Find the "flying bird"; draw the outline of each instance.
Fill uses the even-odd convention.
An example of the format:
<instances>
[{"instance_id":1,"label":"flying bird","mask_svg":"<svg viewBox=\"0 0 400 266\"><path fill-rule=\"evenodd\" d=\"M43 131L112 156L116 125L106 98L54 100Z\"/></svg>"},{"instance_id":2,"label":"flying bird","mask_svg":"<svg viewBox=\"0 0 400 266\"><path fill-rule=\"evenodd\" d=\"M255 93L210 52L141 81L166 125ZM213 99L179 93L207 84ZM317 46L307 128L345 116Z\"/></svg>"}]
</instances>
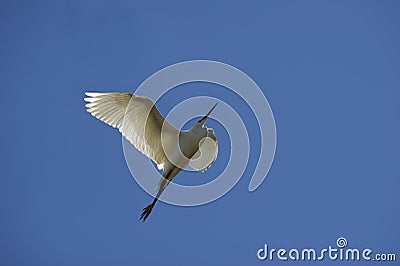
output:
<instances>
[{"instance_id":1,"label":"flying bird","mask_svg":"<svg viewBox=\"0 0 400 266\"><path fill-rule=\"evenodd\" d=\"M118 129L127 140L138 150L144 155L154 161L162 172L162 176L158 184L158 192L152 203L143 209L140 219L144 222L148 217L157 201L171 180L183 169L188 165L192 168L198 171L204 171L208 169L217 158L218 150L218 144L213 129L204 126L207 119L218 103L211 108L207 114L196 122L189 131L180 131L172 125L160 114L153 101L149 98L128 93L116 92L99 93L95 92L86 92L86 99L85 97L87 111L95 117L113 127Z\"/></svg>"}]
</instances>

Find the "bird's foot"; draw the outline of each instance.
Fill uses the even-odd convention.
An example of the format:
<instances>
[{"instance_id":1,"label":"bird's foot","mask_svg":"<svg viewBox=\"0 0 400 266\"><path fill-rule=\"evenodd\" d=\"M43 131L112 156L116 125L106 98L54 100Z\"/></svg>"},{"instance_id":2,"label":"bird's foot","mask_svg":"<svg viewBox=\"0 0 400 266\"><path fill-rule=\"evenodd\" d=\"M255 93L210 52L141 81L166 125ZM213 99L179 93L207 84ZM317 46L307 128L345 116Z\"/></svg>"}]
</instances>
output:
<instances>
[{"instance_id":1,"label":"bird's foot","mask_svg":"<svg viewBox=\"0 0 400 266\"><path fill-rule=\"evenodd\" d=\"M145 221L151 212L154 205L155 204L151 204L149 205L143 209L143 211L141 215L140 220L143 220L143 222Z\"/></svg>"}]
</instances>

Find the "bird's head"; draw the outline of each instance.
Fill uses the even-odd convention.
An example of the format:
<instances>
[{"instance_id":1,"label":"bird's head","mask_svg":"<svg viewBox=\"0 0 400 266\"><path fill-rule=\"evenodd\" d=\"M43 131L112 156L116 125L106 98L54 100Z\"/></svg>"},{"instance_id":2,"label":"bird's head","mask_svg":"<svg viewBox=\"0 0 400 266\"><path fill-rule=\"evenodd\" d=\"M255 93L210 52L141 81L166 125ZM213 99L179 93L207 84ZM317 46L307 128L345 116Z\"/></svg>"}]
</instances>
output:
<instances>
[{"instance_id":1,"label":"bird's head","mask_svg":"<svg viewBox=\"0 0 400 266\"><path fill-rule=\"evenodd\" d=\"M210 110L206 115L199 120L197 121L196 125L200 127L203 127L206 121L211 113L215 108L217 106L218 102L210 109Z\"/></svg>"}]
</instances>

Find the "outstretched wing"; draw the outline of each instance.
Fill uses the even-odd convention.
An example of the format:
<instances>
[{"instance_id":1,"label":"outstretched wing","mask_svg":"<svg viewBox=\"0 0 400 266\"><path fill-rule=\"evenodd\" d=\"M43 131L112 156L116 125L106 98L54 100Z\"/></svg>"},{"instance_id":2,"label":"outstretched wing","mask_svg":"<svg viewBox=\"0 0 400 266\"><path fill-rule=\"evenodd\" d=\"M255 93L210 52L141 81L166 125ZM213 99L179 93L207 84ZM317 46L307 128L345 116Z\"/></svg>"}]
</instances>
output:
<instances>
[{"instance_id":1,"label":"outstretched wing","mask_svg":"<svg viewBox=\"0 0 400 266\"><path fill-rule=\"evenodd\" d=\"M212 164L216 160L218 153L218 143L214 133L213 129L209 128L207 128L207 137L203 138L200 142L199 145L199 149L194 155L189 162L189 166L195 170L203 172L210 168Z\"/></svg>"},{"instance_id":2,"label":"outstretched wing","mask_svg":"<svg viewBox=\"0 0 400 266\"><path fill-rule=\"evenodd\" d=\"M84 93L89 97L84 99L86 102L87 111L97 118L111 126L118 128L122 135L142 153L153 160L157 164L159 169L163 169L164 164L167 160L161 141L161 130L163 130L163 140L165 141L178 135L179 131L165 120L156 107L152 100L148 98L127 93L112 92L110 93L88 93Z\"/></svg>"}]
</instances>

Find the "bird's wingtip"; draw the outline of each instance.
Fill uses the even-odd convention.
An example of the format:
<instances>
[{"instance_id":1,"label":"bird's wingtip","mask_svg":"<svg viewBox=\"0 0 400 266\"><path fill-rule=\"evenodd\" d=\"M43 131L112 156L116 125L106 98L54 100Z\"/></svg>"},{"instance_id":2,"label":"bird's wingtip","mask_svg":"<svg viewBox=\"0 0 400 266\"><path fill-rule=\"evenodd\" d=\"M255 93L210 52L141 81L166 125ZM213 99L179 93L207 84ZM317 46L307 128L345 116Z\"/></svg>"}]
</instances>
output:
<instances>
[{"instance_id":1,"label":"bird's wingtip","mask_svg":"<svg viewBox=\"0 0 400 266\"><path fill-rule=\"evenodd\" d=\"M85 95L89 97L95 97L99 95L100 95L100 93L92 92L85 92Z\"/></svg>"}]
</instances>

